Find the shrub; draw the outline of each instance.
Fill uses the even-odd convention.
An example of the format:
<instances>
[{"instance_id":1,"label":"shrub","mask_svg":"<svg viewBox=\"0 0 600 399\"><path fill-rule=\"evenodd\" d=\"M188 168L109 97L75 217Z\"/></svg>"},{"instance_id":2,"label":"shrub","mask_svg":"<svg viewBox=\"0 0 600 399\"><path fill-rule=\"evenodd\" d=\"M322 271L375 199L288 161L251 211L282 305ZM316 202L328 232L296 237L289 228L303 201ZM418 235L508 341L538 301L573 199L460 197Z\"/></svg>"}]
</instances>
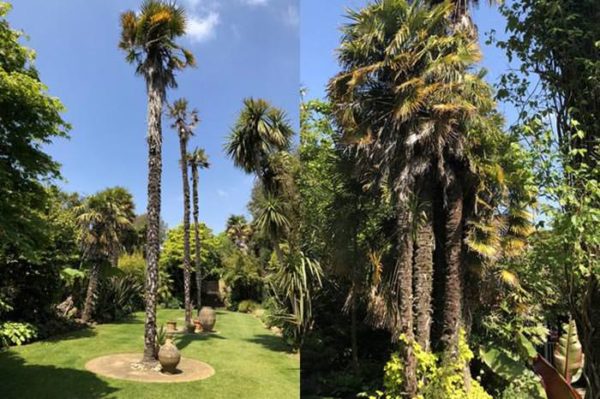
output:
<instances>
[{"instance_id":1,"label":"shrub","mask_svg":"<svg viewBox=\"0 0 600 399\"><path fill-rule=\"evenodd\" d=\"M471 388L467 391L463 381L464 366L474 357L465 340L464 332L461 331L459 339L459 349L457 359L450 361L441 360L438 355L423 350L420 345L414 342L409 343L403 335L400 339L404 345L412 345L417 362L417 376L418 386L416 399L436 399L440 398L453 399L493 399L476 380L471 380ZM403 397L401 388L405 377L404 374L405 368L398 354L394 354L389 362L384 367L384 391L378 391L373 395L368 395L369 399L398 399Z\"/></svg>"},{"instance_id":2,"label":"shrub","mask_svg":"<svg viewBox=\"0 0 600 399\"><path fill-rule=\"evenodd\" d=\"M118 268L127 275L133 276L142 286L145 284L145 276L146 262L142 252L132 252L134 253L121 255L118 262ZM159 264L159 282L157 294L158 294L158 303L162 304L166 307L171 308L167 304L171 302L173 296L172 291L173 281L169 274L161 264Z\"/></svg>"},{"instance_id":3,"label":"shrub","mask_svg":"<svg viewBox=\"0 0 600 399\"><path fill-rule=\"evenodd\" d=\"M242 300L238 305L238 312L247 313L251 313L260 308L260 303L259 305L256 301L249 299L245 300Z\"/></svg>"},{"instance_id":4,"label":"shrub","mask_svg":"<svg viewBox=\"0 0 600 399\"><path fill-rule=\"evenodd\" d=\"M7 322L0 322L0 348L15 345L20 345L29 341L37 337L37 329L33 325L29 323Z\"/></svg>"},{"instance_id":5,"label":"shrub","mask_svg":"<svg viewBox=\"0 0 600 399\"><path fill-rule=\"evenodd\" d=\"M143 309L144 286L133 275L124 275L120 276L113 276L100 280L98 287L96 296L95 315L95 319L101 322L119 320L124 318L134 312Z\"/></svg>"}]
</instances>

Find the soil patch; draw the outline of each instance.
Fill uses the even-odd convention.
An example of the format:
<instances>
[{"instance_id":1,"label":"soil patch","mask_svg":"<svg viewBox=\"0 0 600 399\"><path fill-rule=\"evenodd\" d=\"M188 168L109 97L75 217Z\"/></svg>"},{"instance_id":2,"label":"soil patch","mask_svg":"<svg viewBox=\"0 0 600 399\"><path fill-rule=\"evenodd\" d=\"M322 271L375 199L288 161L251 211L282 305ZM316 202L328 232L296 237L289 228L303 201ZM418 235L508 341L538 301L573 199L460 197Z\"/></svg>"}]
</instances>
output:
<instances>
[{"instance_id":1,"label":"soil patch","mask_svg":"<svg viewBox=\"0 0 600 399\"><path fill-rule=\"evenodd\" d=\"M173 374L168 374L157 370L140 367L139 363L142 357L142 353L123 353L104 356L93 359L86 363L85 368L90 371L100 375L112 378L142 382L161 383L168 383L187 382L205 379L210 377L215 374L214 369L209 365L200 361L188 358L182 357L177 369L179 373Z\"/></svg>"}]
</instances>

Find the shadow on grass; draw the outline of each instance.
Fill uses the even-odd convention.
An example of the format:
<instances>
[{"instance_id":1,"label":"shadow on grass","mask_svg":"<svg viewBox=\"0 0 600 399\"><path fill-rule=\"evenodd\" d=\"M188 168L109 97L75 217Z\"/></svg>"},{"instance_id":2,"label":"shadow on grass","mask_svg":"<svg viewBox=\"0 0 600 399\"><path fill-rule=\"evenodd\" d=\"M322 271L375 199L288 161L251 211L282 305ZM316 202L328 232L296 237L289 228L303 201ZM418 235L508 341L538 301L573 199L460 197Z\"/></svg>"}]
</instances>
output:
<instances>
[{"instance_id":1,"label":"shadow on grass","mask_svg":"<svg viewBox=\"0 0 600 399\"><path fill-rule=\"evenodd\" d=\"M84 328L73 331L67 332L62 334L54 335L45 339L44 338L44 342L51 342L55 343L60 341L71 340L94 337L98 334L94 329L89 327Z\"/></svg>"},{"instance_id":2,"label":"shadow on grass","mask_svg":"<svg viewBox=\"0 0 600 399\"><path fill-rule=\"evenodd\" d=\"M214 339L225 340L226 338L218 334L214 333L206 333L194 334L191 333L175 336L174 341L178 349L181 350L189 346L192 342L205 341Z\"/></svg>"},{"instance_id":3,"label":"shadow on grass","mask_svg":"<svg viewBox=\"0 0 600 399\"><path fill-rule=\"evenodd\" d=\"M254 343L259 344L270 350L280 352L290 353L290 354L294 353L291 347L284 342L282 338L274 335L262 334L245 340Z\"/></svg>"},{"instance_id":4,"label":"shadow on grass","mask_svg":"<svg viewBox=\"0 0 600 399\"><path fill-rule=\"evenodd\" d=\"M13 351L0 352L0 374L2 378L1 397L5 399L18 398L44 398L53 399L88 398L92 399L113 397L113 393L118 390L99 378L93 373L80 370L44 365L27 364L25 360Z\"/></svg>"}]
</instances>

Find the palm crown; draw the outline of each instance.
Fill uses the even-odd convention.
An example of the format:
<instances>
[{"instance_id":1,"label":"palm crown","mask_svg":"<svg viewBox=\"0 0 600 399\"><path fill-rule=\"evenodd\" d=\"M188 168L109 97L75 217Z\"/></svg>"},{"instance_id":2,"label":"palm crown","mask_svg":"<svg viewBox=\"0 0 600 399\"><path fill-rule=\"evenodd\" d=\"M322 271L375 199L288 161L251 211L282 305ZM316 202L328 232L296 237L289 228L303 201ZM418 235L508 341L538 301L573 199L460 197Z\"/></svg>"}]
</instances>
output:
<instances>
[{"instance_id":1,"label":"palm crown","mask_svg":"<svg viewBox=\"0 0 600 399\"><path fill-rule=\"evenodd\" d=\"M173 102L173 104L168 107L169 111L169 116L173 121L171 128L176 129L180 137L185 140L189 139L189 137L193 135L193 130L200 121L197 110L188 111L188 103L186 99L182 98Z\"/></svg>"},{"instance_id":2,"label":"palm crown","mask_svg":"<svg viewBox=\"0 0 600 399\"><path fill-rule=\"evenodd\" d=\"M443 165L444 149L461 147L460 136L455 134L456 126L475 109L463 92L464 71L480 58L480 54L476 44L466 33L459 30L449 35L447 21L451 11L450 3L431 7L418 0L410 3L405 0L379 0L365 9L350 13L350 23L343 28L344 37L338 56L344 70L330 82L329 92L335 106L334 111L344 130L345 140L359 144L357 148L365 154L365 158L378 176L394 178L397 189L408 188L412 180L428 168L431 160L437 158L439 166Z\"/></svg>"},{"instance_id":3,"label":"palm crown","mask_svg":"<svg viewBox=\"0 0 600 399\"><path fill-rule=\"evenodd\" d=\"M200 169L205 169L210 167L210 162L209 164L208 157L203 148L197 148L188 155L188 162L190 166L199 168Z\"/></svg>"},{"instance_id":4,"label":"palm crown","mask_svg":"<svg viewBox=\"0 0 600 399\"><path fill-rule=\"evenodd\" d=\"M175 38L185 35L186 23L184 10L174 3L157 0L145 0L141 6L140 12L126 11L121 16L121 25L122 29L119 47L127 53L126 58L128 62L137 64L136 72L142 75L162 78L167 87L176 87L174 71L195 65L195 60L193 54L175 43Z\"/></svg>"},{"instance_id":5,"label":"palm crown","mask_svg":"<svg viewBox=\"0 0 600 399\"><path fill-rule=\"evenodd\" d=\"M235 165L248 173L256 173L263 178L267 168L270 156L280 151L287 150L290 146L293 132L287 120L285 113L277 108L273 107L265 100L249 98L244 100L244 106L225 146L226 153L232 158Z\"/></svg>"}]
</instances>

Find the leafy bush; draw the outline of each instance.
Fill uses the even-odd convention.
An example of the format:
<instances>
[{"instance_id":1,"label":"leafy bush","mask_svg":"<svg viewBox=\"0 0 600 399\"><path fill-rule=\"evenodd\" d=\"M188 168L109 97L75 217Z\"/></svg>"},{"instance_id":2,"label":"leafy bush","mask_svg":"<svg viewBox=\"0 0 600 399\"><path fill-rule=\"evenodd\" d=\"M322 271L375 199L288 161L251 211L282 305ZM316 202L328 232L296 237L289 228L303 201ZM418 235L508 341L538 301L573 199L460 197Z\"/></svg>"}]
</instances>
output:
<instances>
[{"instance_id":1,"label":"leafy bush","mask_svg":"<svg viewBox=\"0 0 600 399\"><path fill-rule=\"evenodd\" d=\"M477 380L471 380L471 388L467 391L463 380L465 364L469 363L474 357L466 342L464 332L460 331L458 357L451 361L440 360L438 355L423 350L420 345L414 342L409 343L405 337L401 335L401 340L404 345L412 345L417 363L417 379L418 383L416 399L493 399L482 387ZM378 391L373 395L368 395L369 399L399 399L403 397L401 388L404 381L405 367L398 354L393 354L391 359L385 366L384 383L385 391Z\"/></svg>"},{"instance_id":2,"label":"leafy bush","mask_svg":"<svg viewBox=\"0 0 600 399\"><path fill-rule=\"evenodd\" d=\"M0 321L0 348L6 347L12 345L20 345L35 338L37 335L37 329L32 324L6 321L4 322ZM0 316L5 313L12 311L12 306L5 301L4 301L0 295Z\"/></svg>"},{"instance_id":3,"label":"leafy bush","mask_svg":"<svg viewBox=\"0 0 600 399\"><path fill-rule=\"evenodd\" d=\"M145 283L145 276L146 262L142 252L134 252L130 254L125 254L120 257L118 263L118 268L127 275L134 276L137 281L143 286ZM172 303L172 291L173 281L166 269L159 264L159 282L157 294L158 294L158 303L162 304L169 308L168 303Z\"/></svg>"},{"instance_id":4,"label":"leafy bush","mask_svg":"<svg viewBox=\"0 0 600 399\"><path fill-rule=\"evenodd\" d=\"M251 313L260 308L260 304L253 300L249 299L247 300L242 300L238 305L238 312L247 313Z\"/></svg>"},{"instance_id":5,"label":"leafy bush","mask_svg":"<svg viewBox=\"0 0 600 399\"><path fill-rule=\"evenodd\" d=\"M13 345L20 345L29 341L37 337L37 329L32 324L28 323L6 322L2 322L0 325L0 348Z\"/></svg>"},{"instance_id":6,"label":"leafy bush","mask_svg":"<svg viewBox=\"0 0 600 399\"><path fill-rule=\"evenodd\" d=\"M123 275L121 276L113 276L100 280L96 295L95 318L98 321L111 321L123 319L135 311L143 309L144 287L133 275Z\"/></svg>"}]
</instances>

